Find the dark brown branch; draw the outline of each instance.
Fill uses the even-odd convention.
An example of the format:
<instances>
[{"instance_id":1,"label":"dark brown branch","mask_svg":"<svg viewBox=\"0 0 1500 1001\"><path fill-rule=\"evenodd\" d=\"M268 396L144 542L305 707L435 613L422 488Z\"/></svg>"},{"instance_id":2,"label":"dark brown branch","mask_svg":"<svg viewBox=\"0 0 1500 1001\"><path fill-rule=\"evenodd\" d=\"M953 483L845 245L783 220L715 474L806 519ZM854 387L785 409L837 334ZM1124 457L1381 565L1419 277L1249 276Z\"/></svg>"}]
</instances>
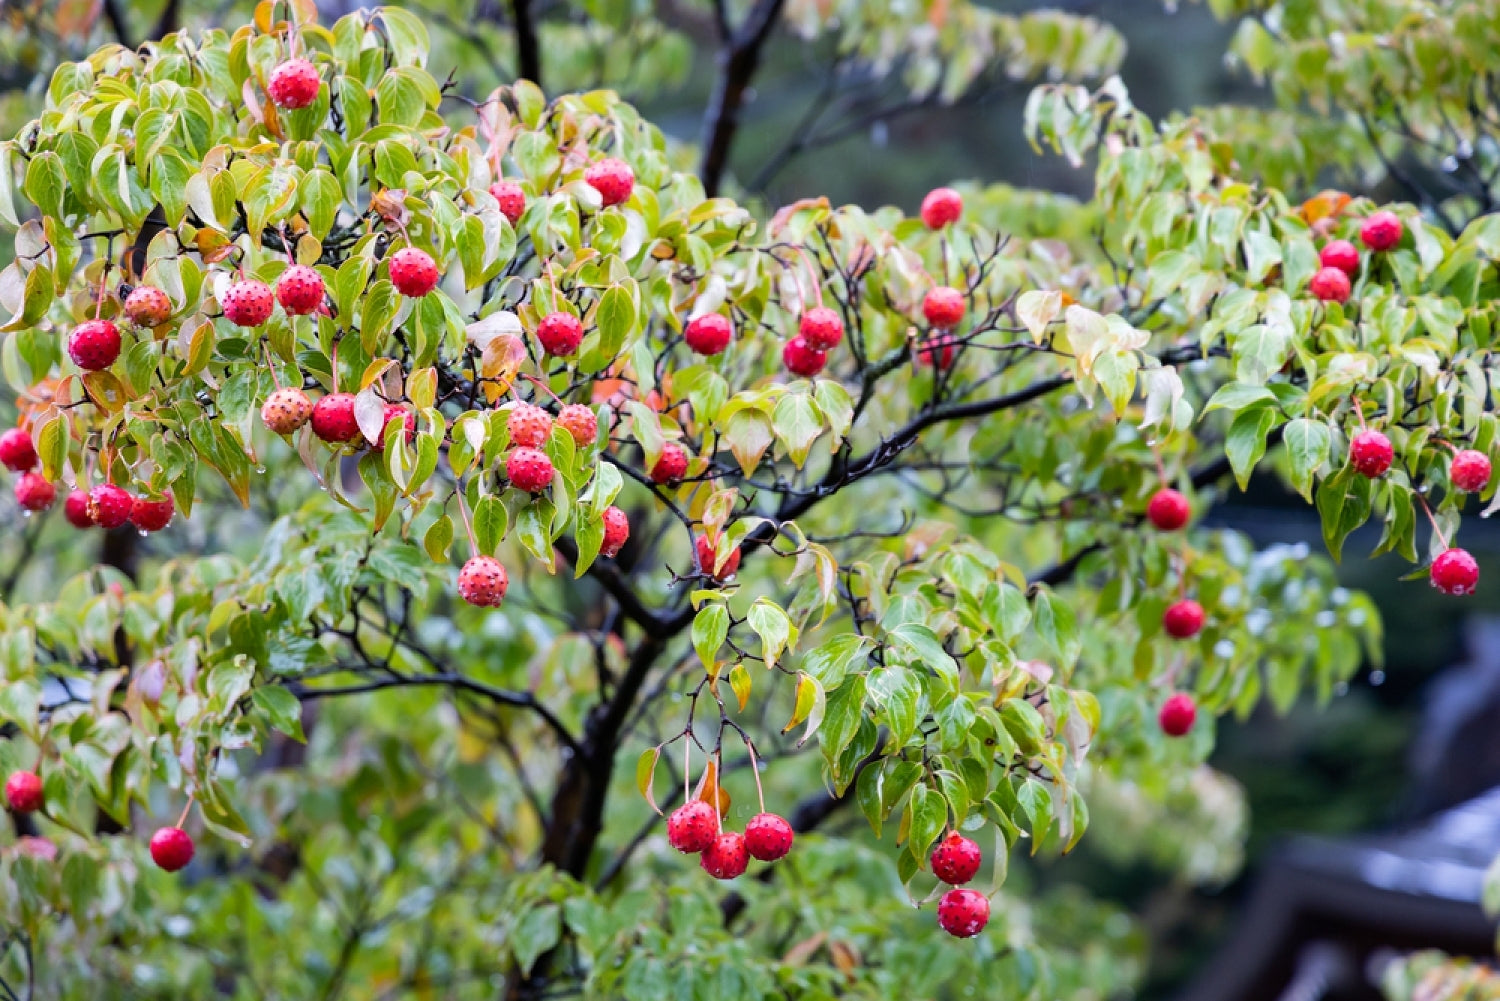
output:
<instances>
[{"instance_id":1,"label":"dark brown branch","mask_svg":"<svg viewBox=\"0 0 1500 1001\"><path fill-rule=\"evenodd\" d=\"M539 40L531 0L511 0L511 4L517 53L519 76L541 86L542 82L542 71Z\"/></svg>"},{"instance_id":2,"label":"dark brown branch","mask_svg":"<svg viewBox=\"0 0 1500 1001\"><path fill-rule=\"evenodd\" d=\"M134 48L136 44L131 41L127 23L119 6L118 0L104 0L103 9L104 14L120 44L128 48Z\"/></svg>"},{"instance_id":3,"label":"dark brown branch","mask_svg":"<svg viewBox=\"0 0 1500 1001\"><path fill-rule=\"evenodd\" d=\"M728 163L746 93L757 70L763 47L780 15L785 0L758 0L738 29L725 40L718 53L718 75L713 94L705 114L701 145L699 176L709 197L718 195Z\"/></svg>"}]
</instances>

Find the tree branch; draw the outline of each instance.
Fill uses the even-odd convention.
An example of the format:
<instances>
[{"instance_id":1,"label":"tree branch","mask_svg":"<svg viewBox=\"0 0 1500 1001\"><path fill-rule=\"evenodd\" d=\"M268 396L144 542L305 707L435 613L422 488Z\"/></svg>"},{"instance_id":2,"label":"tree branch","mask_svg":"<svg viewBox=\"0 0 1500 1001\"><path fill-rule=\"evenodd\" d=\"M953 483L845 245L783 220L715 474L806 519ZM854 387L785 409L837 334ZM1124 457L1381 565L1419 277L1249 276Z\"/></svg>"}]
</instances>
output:
<instances>
[{"instance_id":1,"label":"tree branch","mask_svg":"<svg viewBox=\"0 0 1500 1001\"><path fill-rule=\"evenodd\" d=\"M700 164L698 173L707 194L712 197L718 194L729 161L730 153L739 124L739 115L746 93L758 67L762 49L783 8L784 0L758 0L737 31L725 39L717 58L719 69L714 91L705 114L701 142Z\"/></svg>"},{"instance_id":2,"label":"tree branch","mask_svg":"<svg viewBox=\"0 0 1500 1001\"><path fill-rule=\"evenodd\" d=\"M131 41L126 21L117 0L104 0L103 9L104 14L120 44L128 48L134 48L135 44Z\"/></svg>"},{"instance_id":3,"label":"tree branch","mask_svg":"<svg viewBox=\"0 0 1500 1001\"><path fill-rule=\"evenodd\" d=\"M542 86L542 70L538 35L531 0L511 0L519 73L520 77Z\"/></svg>"}]
</instances>

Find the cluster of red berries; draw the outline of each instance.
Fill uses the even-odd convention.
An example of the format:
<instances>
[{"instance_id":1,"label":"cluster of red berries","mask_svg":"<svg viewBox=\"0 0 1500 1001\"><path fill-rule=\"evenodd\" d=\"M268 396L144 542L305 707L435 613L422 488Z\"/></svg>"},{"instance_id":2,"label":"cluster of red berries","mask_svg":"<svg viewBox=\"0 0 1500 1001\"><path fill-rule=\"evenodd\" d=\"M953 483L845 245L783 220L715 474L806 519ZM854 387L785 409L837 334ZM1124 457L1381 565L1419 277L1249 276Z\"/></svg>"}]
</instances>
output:
<instances>
[{"instance_id":1,"label":"cluster of red berries","mask_svg":"<svg viewBox=\"0 0 1500 1001\"><path fill-rule=\"evenodd\" d=\"M727 880L736 878L746 872L750 858L765 862L774 862L786 856L793 846L794 833L790 824L779 815L763 812L751 818L743 833L723 830L718 810L702 799L693 799L673 811L667 819L668 842L683 854L700 854L700 866L714 879Z\"/></svg>"},{"instance_id":2,"label":"cluster of red berries","mask_svg":"<svg viewBox=\"0 0 1500 1001\"><path fill-rule=\"evenodd\" d=\"M1360 268L1360 253L1351 241L1339 239L1328 242L1320 252L1320 268L1309 281L1309 291L1319 300L1346 303L1351 294L1353 280ZM1371 214L1361 225L1358 239L1372 252L1388 251L1400 243L1403 233L1403 224L1393 212L1382 210Z\"/></svg>"},{"instance_id":3,"label":"cluster of red berries","mask_svg":"<svg viewBox=\"0 0 1500 1001\"><path fill-rule=\"evenodd\" d=\"M169 525L175 512L174 499L169 491L159 498L132 494L117 485L105 483L88 490L76 489L70 492L64 502L65 518L78 529L92 527L117 528L129 523L144 533L160 531ZM56 500L57 486L34 469L38 462L38 457L28 432L22 428L12 428L0 435L0 464L20 474L14 486L17 502L24 511L39 512L48 509Z\"/></svg>"},{"instance_id":4,"label":"cluster of red berries","mask_svg":"<svg viewBox=\"0 0 1500 1001\"><path fill-rule=\"evenodd\" d=\"M151 838L149 847L153 861L165 871L174 872L184 868L191 860L195 851L192 837L180 828L173 826L158 829ZM16 813L27 814L44 810L45 800L42 778L34 771L15 771L6 779L5 796L8 808ZM56 858L56 847L45 841L47 850L31 852L36 856L48 859ZM34 840L44 842L45 838Z\"/></svg>"},{"instance_id":5,"label":"cluster of red berries","mask_svg":"<svg viewBox=\"0 0 1500 1001\"><path fill-rule=\"evenodd\" d=\"M955 938L970 938L982 931L990 918L990 901L982 892L962 887L974 878L982 864L982 853L977 844L954 830L939 842L929 858L934 877L955 888L946 891L939 901L937 913L940 927Z\"/></svg>"},{"instance_id":6,"label":"cluster of red berries","mask_svg":"<svg viewBox=\"0 0 1500 1001\"><path fill-rule=\"evenodd\" d=\"M1168 486L1157 490L1149 500L1146 513L1147 519L1157 530L1167 532L1177 531L1185 527L1191 519L1191 504L1182 493ZM1182 598L1168 606L1163 615L1163 627L1167 634L1178 639L1188 639L1200 633L1205 621L1205 612L1201 604L1192 599ZM1158 719L1161 730L1170 737L1182 737L1191 730L1196 718L1196 707L1190 694L1176 693L1169 697L1161 708Z\"/></svg>"}]
</instances>

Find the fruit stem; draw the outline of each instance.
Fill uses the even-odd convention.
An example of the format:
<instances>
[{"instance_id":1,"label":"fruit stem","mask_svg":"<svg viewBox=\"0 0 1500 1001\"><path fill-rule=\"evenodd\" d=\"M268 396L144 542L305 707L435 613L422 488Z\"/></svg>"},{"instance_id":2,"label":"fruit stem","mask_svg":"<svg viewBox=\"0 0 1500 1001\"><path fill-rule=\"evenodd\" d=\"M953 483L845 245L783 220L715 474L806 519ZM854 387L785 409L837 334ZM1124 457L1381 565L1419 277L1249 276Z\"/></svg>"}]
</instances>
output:
<instances>
[{"instance_id":1,"label":"fruit stem","mask_svg":"<svg viewBox=\"0 0 1500 1001\"><path fill-rule=\"evenodd\" d=\"M107 279L111 265L107 257L103 263L103 269L100 275L99 282L99 287L96 301L95 320L99 319L102 313L102 306L106 293Z\"/></svg>"},{"instance_id":2,"label":"fruit stem","mask_svg":"<svg viewBox=\"0 0 1500 1001\"><path fill-rule=\"evenodd\" d=\"M184 826L190 813L195 801L195 795L190 793L187 803L177 821L175 826L180 829Z\"/></svg>"},{"instance_id":3,"label":"fruit stem","mask_svg":"<svg viewBox=\"0 0 1500 1001\"><path fill-rule=\"evenodd\" d=\"M759 773L759 767L752 741L745 735L745 742L750 761L751 770L756 784L760 813L765 813L765 804L762 783Z\"/></svg>"},{"instance_id":4,"label":"fruit stem","mask_svg":"<svg viewBox=\"0 0 1500 1001\"><path fill-rule=\"evenodd\" d=\"M691 802L691 771L690 762L692 741L689 730L684 735L684 762L683 771L684 793L684 803Z\"/></svg>"},{"instance_id":5,"label":"fruit stem","mask_svg":"<svg viewBox=\"0 0 1500 1001\"><path fill-rule=\"evenodd\" d=\"M338 352L341 339L334 341L331 353L331 366L332 388L333 393L338 393L339 389L339 375Z\"/></svg>"},{"instance_id":6,"label":"fruit stem","mask_svg":"<svg viewBox=\"0 0 1500 1001\"><path fill-rule=\"evenodd\" d=\"M283 388L280 382L278 373L270 352L268 340L262 340L262 346L271 375L274 389L278 391Z\"/></svg>"},{"instance_id":7,"label":"fruit stem","mask_svg":"<svg viewBox=\"0 0 1500 1001\"><path fill-rule=\"evenodd\" d=\"M481 555L471 523L470 518L464 499L461 485L455 485L455 495L464 528L471 547L471 555L476 556Z\"/></svg>"},{"instance_id":8,"label":"fruit stem","mask_svg":"<svg viewBox=\"0 0 1500 1001\"><path fill-rule=\"evenodd\" d=\"M1431 526L1433 532L1445 550L1450 547L1445 535L1439 527L1424 495L1414 491L1416 497Z\"/></svg>"},{"instance_id":9,"label":"fruit stem","mask_svg":"<svg viewBox=\"0 0 1500 1001\"><path fill-rule=\"evenodd\" d=\"M528 373L520 373L523 378L529 381L546 393L555 402L562 404L562 400L552 391L545 381Z\"/></svg>"}]
</instances>

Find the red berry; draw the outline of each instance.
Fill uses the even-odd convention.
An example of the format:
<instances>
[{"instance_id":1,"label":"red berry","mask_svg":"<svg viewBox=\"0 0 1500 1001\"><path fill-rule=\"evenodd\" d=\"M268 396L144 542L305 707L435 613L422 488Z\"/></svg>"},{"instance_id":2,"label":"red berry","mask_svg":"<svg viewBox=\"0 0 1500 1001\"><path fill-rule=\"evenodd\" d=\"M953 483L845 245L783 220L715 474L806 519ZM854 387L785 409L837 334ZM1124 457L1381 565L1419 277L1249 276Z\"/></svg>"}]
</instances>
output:
<instances>
[{"instance_id":1,"label":"red berry","mask_svg":"<svg viewBox=\"0 0 1500 1001\"><path fill-rule=\"evenodd\" d=\"M598 421L595 412L588 406L581 404L569 404L560 410L556 423L569 433L578 447L587 449L596 442L598 430Z\"/></svg>"},{"instance_id":2,"label":"red berry","mask_svg":"<svg viewBox=\"0 0 1500 1001\"><path fill-rule=\"evenodd\" d=\"M16 771L9 776L5 785L5 794L9 808L19 813L30 813L42 809L44 801L42 778L33 771Z\"/></svg>"},{"instance_id":3,"label":"red berry","mask_svg":"<svg viewBox=\"0 0 1500 1001\"><path fill-rule=\"evenodd\" d=\"M1337 268L1351 278L1355 276L1359 268L1359 252L1351 242L1346 240L1333 240L1326 244L1320 252L1320 262L1323 268Z\"/></svg>"},{"instance_id":4,"label":"red berry","mask_svg":"<svg viewBox=\"0 0 1500 1001\"><path fill-rule=\"evenodd\" d=\"M959 888L948 891L939 901L938 910L939 925L945 931L956 938L970 938L980 933L988 922L990 914L990 902L985 895L976 890Z\"/></svg>"},{"instance_id":5,"label":"red berry","mask_svg":"<svg viewBox=\"0 0 1500 1001\"><path fill-rule=\"evenodd\" d=\"M837 346L843 338L844 326L839 314L833 309L820 306L809 310L803 315L799 323L799 334L806 344L815 350L825 352Z\"/></svg>"},{"instance_id":6,"label":"red berry","mask_svg":"<svg viewBox=\"0 0 1500 1001\"><path fill-rule=\"evenodd\" d=\"M724 880L734 879L743 874L748 866L749 857L744 836L737 832L722 832L702 853L700 864L704 871L715 879Z\"/></svg>"},{"instance_id":7,"label":"red berry","mask_svg":"<svg viewBox=\"0 0 1500 1001\"><path fill-rule=\"evenodd\" d=\"M150 853L155 864L167 872L175 872L185 867L194 858L195 848L192 838L182 829L175 827L165 827L156 831L150 841Z\"/></svg>"},{"instance_id":8,"label":"red berry","mask_svg":"<svg viewBox=\"0 0 1500 1001\"><path fill-rule=\"evenodd\" d=\"M1154 527L1162 531L1175 531L1182 528L1188 523L1191 513L1190 505L1186 497L1175 489L1163 488L1155 492L1148 503L1147 516Z\"/></svg>"},{"instance_id":9,"label":"red berry","mask_svg":"<svg viewBox=\"0 0 1500 1001\"><path fill-rule=\"evenodd\" d=\"M578 317L566 312L557 312L548 315L539 322L536 333L537 338L547 355L565 357L575 353L583 337L583 327Z\"/></svg>"},{"instance_id":10,"label":"red berry","mask_svg":"<svg viewBox=\"0 0 1500 1001\"><path fill-rule=\"evenodd\" d=\"M966 302L963 294L957 289L945 286L939 286L927 292L923 301L923 313L929 324L936 328L949 329L960 323L966 313Z\"/></svg>"},{"instance_id":11,"label":"red berry","mask_svg":"<svg viewBox=\"0 0 1500 1001\"><path fill-rule=\"evenodd\" d=\"M782 352L783 363L788 370L795 375L809 378L821 373L826 363L828 352L814 348L800 335L786 342Z\"/></svg>"},{"instance_id":12,"label":"red berry","mask_svg":"<svg viewBox=\"0 0 1500 1001\"><path fill-rule=\"evenodd\" d=\"M508 575L502 564L492 557L480 555L470 558L461 569L458 579L458 593L465 602L480 607L499 607L508 589Z\"/></svg>"},{"instance_id":13,"label":"red berry","mask_svg":"<svg viewBox=\"0 0 1500 1001\"><path fill-rule=\"evenodd\" d=\"M37 463L38 457L29 433L21 428L11 428L0 435L0 463L12 471L23 472L32 469Z\"/></svg>"},{"instance_id":14,"label":"red berry","mask_svg":"<svg viewBox=\"0 0 1500 1001\"><path fill-rule=\"evenodd\" d=\"M612 558L617 555L629 538L630 528L628 518L620 508L612 505L603 512L603 538L599 551L601 556Z\"/></svg>"},{"instance_id":15,"label":"red berry","mask_svg":"<svg viewBox=\"0 0 1500 1001\"><path fill-rule=\"evenodd\" d=\"M696 854L704 851L713 845L718 838L719 818L714 808L706 801L695 799L674 810L667 819L667 831L669 844L683 854Z\"/></svg>"},{"instance_id":16,"label":"red berry","mask_svg":"<svg viewBox=\"0 0 1500 1001\"><path fill-rule=\"evenodd\" d=\"M306 59L294 58L281 63L273 70L267 82L266 89L273 103L278 107L290 110L300 109L309 106L316 100L320 86L320 76L316 66Z\"/></svg>"},{"instance_id":17,"label":"red berry","mask_svg":"<svg viewBox=\"0 0 1500 1001\"><path fill-rule=\"evenodd\" d=\"M700 355L711 356L721 353L732 340L733 330L729 320L720 313L708 313L695 318L688 323L684 331L684 339L690 350Z\"/></svg>"},{"instance_id":18,"label":"red berry","mask_svg":"<svg viewBox=\"0 0 1500 1001\"><path fill-rule=\"evenodd\" d=\"M149 285L143 285L135 288L126 298L123 305L124 312L131 322L142 327L156 327L166 322L171 315L172 307L170 299L163 290Z\"/></svg>"},{"instance_id":19,"label":"red berry","mask_svg":"<svg viewBox=\"0 0 1500 1001\"><path fill-rule=\"evenodd\" d=\"M1449 548L1438 555L1432 564L1430 574L1432 585L1444 594L1453 595L1467 595L1473 593L1476 588L1479 576L1479 567L1474 558L1465 550L1458 548Z\"/></svg>"},{"instance_id":20,"label":"red berry","mask_svg":"<svg viewBox=\"0 0 1500 1001\"><path fill-rule=\"evenodd\" d=\"M949 187L939 187L929 192L924 198L921 208L921 217L925 225L932 230L940 229L958 220L963 211L963 201L959 193Z\"/></svg>"},{"instance_id":21,"label":"red berry","mask_svg":"<svg viewBox=\"0 0 1500 1001\"><path fill-rule=\"evenodd\" d=\"M982 854L978 844L956 831L951 831L931 854L932 873L940 880L951 885L962 885L972 880L979 869L982 861Z\"/></svg>"},{"instance_id":22,"label":"red berry","mask_svg":"<svg viewBox=\"0 0 1500 1001\"><path fill-rule=\"evenodd\" d=\"M223 315L233 324L244 327L256 327L262 325L272 316L275 306L275 297L269 286L256 279L245 279L233 283L227 288L221 301Z\"/></svg>"},{"instance_id":23,"label":"red berry","mask_svg":"<svg viewBox=\"0 0 1500 1001\"><path fill-rule=\"evenodd\" d=\"M598 192L605 207L616 205L625 202L630 198L634 184L634 175L630 166L621 160L610 157L591 165L585 170L584 181Z\"/></svg>"},{"instance_id":24,"label":"red berry","mask_svg":"<svg viewBox=\"0 0 1500 1001\"><path fill-rule=\"evenodd\" d=\"M518 183L503 180L490 185L489 192L498 203L500 211L513 226L525 212L527 201L525 193Z\"/></svg>"},{"instance_id":25,"label":"red berry","mask_svg":"<svg viewBox=\"0 0 1500 1001\"><path fill-rule=\"evenodd\" d=\"M1370 215L1362 224L1359 235L1362 242L1370 249L1377 252L1388 250L1400 243L1403 233L1403 226L1400 220L1394 213L1387 210L1381 210Z\"/></svg>"},{"instance_id":26,"label":"red berry","mask_svg":"<svg viewBox=\"0 0 1500 1001\"><path fill-rule=\"evenodd\" d=\"M312 402L302 390L294 387L286 387L274 391L267 398L261 410L262 421L268 429L277 434L290 434L301 428L314 414L314 406Z\"/></svg>"},{"instance_id":27,"label":"red berry","mask_svg":"<svg viewBox=\"0 0 1500 1001\"><path fill-rule=\"evenodd\" d=\"M324 303L325 287L321 274L314 268L302 265L292 265L283 271L277 280L275 292L277 300L289 315L308 315L314 313Z\"/></svg>"},{"instance_id":28,"label":"red berry","mask_svg":"<svg viewBox=\"0 0 1500 1001\"><path fill-rule=\"evenodd\" d=\"M426 296L438 285L441 275L432 257L426 252L417 248L405 247L391 255L389 263L390 280L398 292L407 297L418 298Z\"/></svg>"},{"instance_id":29,"label":"red berry","mask_svg":"<svg viewBox=\"0 0 1500 1001\"><path fill-rule=\"evenodd\" d=\"M1351 286L1349 274L1339 268L1325 266L1315 273L1309 283L1309 291L1321 301L1333 301L1341 304L1347 302L1351 293Z\"/></svg>"},{"instance_id":30,"label":"red berry","mask_svg":"<svg viewBox=\"0 0 1500 1001\"><path fill-rule=\"evenodd\" d=\"M314 404L311 414L311 424L314 435L325 442L338 443L353 441L360 436L360 429L355 416L355 395L348 393L332 393L322 397Z\"/></svg>"},{"instance_id":31,"label":"red berry","mask_svg":"<svg viewBox=\"0 0 1500 1001\"><path fill-rule=\"evenodd\" d=\"M64 514L67 521L75 527L80 529L93 527L95 523L90 512L90 498L87 492L75 489L66 496L64 507Z\"/></svg>"},{"instance_id":32,"label":"red berry","mask_svg":"<svg viewBox=\"0 0 1500 1001\"><path fill-rule=\"evenodd\" d=\"M45 510L53 503L56 493L55 485L36 472L28 472L21 475L15 482L14 491L18 504L25 510L35 512Z\"/></svg>"},{"instance_id":33,"label":"red berry","mask_svg":"<svg viewBox=\"0 0 1500 1001\"><path fill-rule=\"evenodd\" d=\"M553 418L545 409L530 403L521 402L511 409L507 422L508 429L511 441L517 445L535 448L543 446L550 436L553 424Z\"/></svg>"},{"instance_id":34,"label":"red berry","mask_svg":"<svg viewBox=\"0 0 1500 1001\"><path fill-rule=\"evenodd\" d=\"M676 485L686 474L689 463L687 452L676 442L666 442L660 455L650 472L653 482L663 485Z\"/></svg>"},{"instance_id":35,"label":"red berry","mask_svg":"<svg viewBox=\"0 0 1500 1001\"><path fill-rule=\"evenodd\" d=\"M770 813L759 813L747 823L744 835L746 849L753 858L765 862L774 862L786 856L793 846L794 832L788 821L778 815Z\"/></svg>"},{"instance_id":36,"label":"red berry","mask_svg":"<svg viewBox=\"0 0 1500 1001\"><path fill-rule=\"evenodd\" d=\"M107 529L117 528L125 524L129 519L134 506L134 498L124 489L109 482L92 488L89 495L89 513L93 523Z\"/></svg>"},{"instance_id":37,"label":"red berry","mask_svg":"<svg viewBox=\"0 0 1500 1001\"><path fill-rule=\"evenodd\" d=\"M416 415L408 406L398 403L387 403L384 408L382 416L382 425L380 437L370 445L376 451L383 451L385 446L385 429L394 421L404 419L407 443L410 444L415 439L416 421Z\"/></svg>"},{"instance_id":38,"label":"red berry","mask_svg":"<svg viewBox=\"0 0 1500 1001\"><path fill-rule=\"evenodd\" d=\"M1203 627L1205 616L1202 606L1194 600L1185 599L1168 606L1163 617L1163 625L1167 633L1175 638L1186 639L1195 636Z\"/></svg>"},{"instance_id":39,"label":"red berry","mask_svg":"<svg viewBox=\"0 0 1500 1001\"><path fill-rule=\"evenodd\" d=\"M173 496L168 492L162 499L154 500L143 496L134 498L129 521L137 528L146 532L160 531L170 524L175 510Z\"/></svg>"},{"instance_id":40,"label":"red berry","mask_svg":"<svg viewBox=\"0 0 1500 1001\"><path fill-rule=\"evenodd\" d=\"M1470 448L1458 452L1453 456L1450 466L1450 481L1456 490L1473 493L1482 491L1488 484L1492 471L1491 462L1485 454Z\"/></svg>"},{"instance_id":41,"label":"red berry","mask_svg":"<svg viewBox=\"0 0 1500 1001\"><path fill-rule=\"evenodd\" d=\"M554 475L554 469L551 461L545 453L535 448L519 447L511 452L506 463L507 479L518 489L531 493L538 493L549 487Z\"/></svg>"},{"instance_id":42,"label":"red berry","mask_svg":"<svg viewBox=\"0 0 1500 1001\"><path fill-rule=\"evenodd\" d=\"M952 366L957 351L957 343L953 336L947 333L930 338L918 347L917 358L918 364L927 367L935 366L942 370L946 370Z\"/></svg>"},{"instance_id":43,"label":"red berry","mask_svg":"<svg viewBox=\"0 0 1500 1001\"><path fill-rule=\"evenodd\" d=\"M97 371L110 367L118 357L121 349L121 337L115 324L109 320L95 319L80 324L70 333L67 344L67 351L74 364L87 371Z\"/></svg>"},{"instance_id":44,"label":"red berry","mask_svg":"<svg viewBox=\"0 0 1500 1001\"><path fill-rule=\"evenodd\" d=\"M1373 430L1364 430L1354 436L1350 444L1350 460L1355 469L1362 475L1371 479L1381 477L1391 466L1394 453L1390 441L1383 433Z\"/></svg>"},{"instance_id":45,"label":"red berry","mask_svg":"<svg viewBox=\"0 0 1500 1001\"><path fill-rule=\"evenodd\" d=\"M1160 708L1158 720L1161 729L1167 736L1178 737L1186 735L1193 727L1196 716L1196 707L1192 696L1186 693L1176 693L1169 697Z\"/></svg>"},{"instance_id":46,"label":"red berry","mask_svg":"<svg viewBox=\"0 0 1500 1001\"><path fill-rule=\"evenodd\" d=\"M740 561L741 553L738 547L734 548L716 572L717 560L717 546L706 536L698 536L695 541L695 549L702 572L714 576L716 580L724 581L736 574Z\"/></svg>"}]
</instances>

